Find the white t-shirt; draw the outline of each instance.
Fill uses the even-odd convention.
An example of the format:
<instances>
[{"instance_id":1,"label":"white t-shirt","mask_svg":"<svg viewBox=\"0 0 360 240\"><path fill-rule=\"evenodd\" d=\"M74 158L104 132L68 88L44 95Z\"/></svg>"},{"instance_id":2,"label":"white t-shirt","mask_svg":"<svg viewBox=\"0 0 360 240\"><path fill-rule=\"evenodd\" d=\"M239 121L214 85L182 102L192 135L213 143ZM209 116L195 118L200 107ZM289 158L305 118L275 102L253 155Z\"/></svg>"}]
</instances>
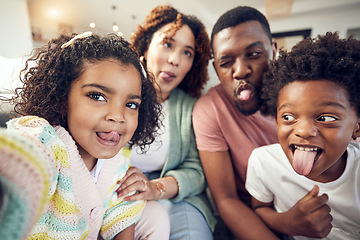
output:
<instances>
[{"instance_id":1,"label":"white t-shirt","mask_svg":"<svg viewBox=\"0 0 360 240\"><path fill-rule=\"evenodd\" d=\"M333 218L332 223L333 227L329 235L325 239L360 239L360 150L355 144L351 143L347 149L348 156L345 170L341 176L334 181L326 183L316 182L296 173L293 169L284 152L279 144L275 144L258 148L253 151L249 159L248 166L246 184L246 188L251 195L259 201L266 203L273 202L276 212L284 212L289 210L296 202L302 198L317 184L320 189L319 195L324 193L328 194L329 198L328 204L331 209L331 214ZM295 237L295 239L312 239L303 237Z\"/></svg>"},{"instance_id":2,"label":"white t-shirt","mask_svg":"<svg viewBox=\"0 0 360 240\"><path fill-rule=\"evenodd\" d=\"M132 166L136 167L143 172L150 172L162 170L167 158L169 147L169 119L168 100L162 103L162 113L164 117L163 121L163 125L159 131L158 130L158 135L155 141L151 144L149 150L144 154L142 154L140 148L136 146L132 146L130 161Z\"/></svg>"}]
</instances>

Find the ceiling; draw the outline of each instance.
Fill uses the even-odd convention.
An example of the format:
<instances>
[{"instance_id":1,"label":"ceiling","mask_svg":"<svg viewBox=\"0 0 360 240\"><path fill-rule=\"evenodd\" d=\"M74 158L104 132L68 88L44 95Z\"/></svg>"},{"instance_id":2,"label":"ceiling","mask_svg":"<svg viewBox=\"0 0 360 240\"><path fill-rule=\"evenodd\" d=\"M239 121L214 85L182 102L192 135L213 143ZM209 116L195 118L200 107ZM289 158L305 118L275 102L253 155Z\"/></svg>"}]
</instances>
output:
<instances>
[{"instance_id":1,"label":"ceiling","mask_svg":"<svg viewBox=\"0 0 360 240\"><path fill-rule=\"evenodd\" d=\"M48 35L51 39L54 34L58 34L59 27L68 28L73 32L77 32L92 31L101 34L113 32L112 27L115 21L124 37L128 38L135 29L138 24L142 22L151 9L160 4L169 4L181 11L187 14L194 14L201 20L210 32L213 25L219 16L228 10L236 6L245 5L255 7L269 17L269 8L272 12L284 9L284 2L293 2L292 14L296 14L300 12L315 11L324 8L334 7L360 1L358 0L259 0L156 0L55 0L27 0L29 9L30 21L34 32L41 31L44 36ZM88 26L90 22L96 23L96 27L92 29ZM56 10L56 14L51 14L51 10ZM115 11L111 8L115 6Z\"/></svg>"}]
</instances>

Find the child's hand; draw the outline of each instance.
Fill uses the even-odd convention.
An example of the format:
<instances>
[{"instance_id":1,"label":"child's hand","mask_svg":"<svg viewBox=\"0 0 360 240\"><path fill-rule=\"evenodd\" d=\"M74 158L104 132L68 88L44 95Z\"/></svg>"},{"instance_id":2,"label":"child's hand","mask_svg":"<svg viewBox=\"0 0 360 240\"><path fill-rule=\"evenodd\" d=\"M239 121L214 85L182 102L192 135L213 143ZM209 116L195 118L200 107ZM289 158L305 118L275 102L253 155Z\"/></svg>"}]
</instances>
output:
<instances>
[{"instance_id":1,"label":"child's hand","mask_svg":"<svg viewBox=\"0 0 360 240\"><path fill-rule=\"evenodd\" d=\"M148 180L146 176L140 170L135 167L130 167L123 178L118 182L123 184L116 190L119 198L125 196L124 201L149 200L158 200L157 196L160 195L158 191L152 182ZM134 195L128 196L127 195L133 192L137 192Z\"/></svg>"},{"instance_id":2,"label":"child's hand","mask_svg":"<svg viewBox=\"0 0 360 240\"><path fill-rule=\"evenodd\" d=\"M326 203L328 200L328 195L324 194L318 197L319 192L319 188L316 184L311 191L301 199L286 213L285 212L288 225L287 228L290 235L295 236L303 236L317 238L322 238L326 237L329 233L332 227L331 222L333 218L330 214L331 209Z\"/></svg>"}]
</instances>

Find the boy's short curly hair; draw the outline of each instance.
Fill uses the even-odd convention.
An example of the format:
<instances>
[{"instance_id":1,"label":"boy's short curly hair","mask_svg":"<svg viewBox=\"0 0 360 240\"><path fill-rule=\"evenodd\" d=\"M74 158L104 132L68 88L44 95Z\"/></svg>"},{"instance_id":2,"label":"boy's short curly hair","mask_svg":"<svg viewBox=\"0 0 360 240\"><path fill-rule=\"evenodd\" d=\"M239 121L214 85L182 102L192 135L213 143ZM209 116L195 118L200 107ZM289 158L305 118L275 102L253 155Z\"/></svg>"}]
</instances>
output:
<instances>
[{"instance_id":1,"label":"boy's short curly hair","mask_svg":"<svg viewBox=\"0 0 360 240\"><path fill-rule=\"evenodd\" d=\"M329 80L344 88L347 91L350 103L355 109L358 115L360 114L360 41L352 38L344 39L340 39L337 32L333 33L329 32L324 35L319 35L314 39L308 38L300 42L292 48L291 52L280 51L280 56L277 60L273 62L269 70L264 77L261 97L262 101L261 111L265 114L276 116L278 99L279 92L289 83L296 81L321 80Z\"/></svg>"},{"instance_id":2,"label":"boy's short curly hair","mask_svg":"<svg viewBox=\"0 0 360 240\"><path fill-rule=\"evenodd\" d=\"M171 6L165 5L161 5L154 8L146 17L143 25L138 25L137 30L132 35L130 42L132 43L135 50L142 57L148 48L153 38L153 34L166 24L171 23L175 23L171 29L171 30L175 30L171 36L170 32L167 37L169 39L175 35L176 31L184 25L188 25L195 37L195 55L192 67L178 87L193 97L200 97L201 91L209 78L207 68L211 56L210 51L209 37L203 24L194 16L181 13Z\"/></svg>"},{"instance_id":3,"label":"boy's short curly hair","mask_svg":"<svg viewBox=\"0 0 360 240\"><path fill-rule=\"evenodd\" d=\"M155 140L155 132L159 125L159 115L161 111L161 107L157 102L156 91L153 85L153 77L147 73L147 78L144 76L141 64L137 54L132 49L130 43L115 34L111 34L102 37L94 34L88 37L75 41L65 48L60 47L71 39L77 34L71 36L62 35L57 38L50 40L45 46L33 50L30 58L26 62L25 67L21 72L20 79L24 86L16 89L16 95L9 101L15 105L15 112L21 115L35 115L46 119L52 125L61 125L67 129L67 120L68 96L72 83L80 77L84 70L84 63L95 63L110 58L118 60L122 65L133 65L140 73L142 84L141 94L142 100L139 110L138 126L132 138L129 143L130 147L134 144L138 145L143 148Z\"/></svg>"}]
</instances>

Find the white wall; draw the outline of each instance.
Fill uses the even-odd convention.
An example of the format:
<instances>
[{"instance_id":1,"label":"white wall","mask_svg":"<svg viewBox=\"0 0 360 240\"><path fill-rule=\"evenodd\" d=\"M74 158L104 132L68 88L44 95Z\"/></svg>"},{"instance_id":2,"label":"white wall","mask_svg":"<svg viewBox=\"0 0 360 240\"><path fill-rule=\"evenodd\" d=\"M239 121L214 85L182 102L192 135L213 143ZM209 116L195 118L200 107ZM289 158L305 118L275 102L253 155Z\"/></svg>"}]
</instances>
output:
<instances>
[{"instance_id":1,"label":"white wall","mask_svg":"<svg viewBox=\"0 0 360 240\"><path fill-rule=\"evenodd\" d=\"M312 29L311 36L314 37L318 34L323 34L329 31L339 31L341 37L345 37L349 28L360 28L360 0L303 0L295 2L292 15L287 18L269 20L272 31L274 33L308 29ZM11 58L16 58L24 56L34 47L32 38L31 27L28 10L27 0L0 0L0 56ZM202 20L207 28L209 34L211 33L212 27L220 15L216 16L206 8L194 4L192 14L197 13L198 17ZM211 62L209 66L210 79L204 91L205 92L212 86L219 83L215 72ZM263 7L258 9L265 14ZM345 1L347 6L341 6ZM311 5L311 11L308 10ZM238 4L241 5L241 0Z\"/></svg>"},{"instance_id":2,"label":"white wall","mask_svg":"<svg viewBox=\"0 0 360 240\"><path fill-rule=\"evenodd\" d=\"M328 31L339 31L340 37L346 37L347 30L353 28L360 28L360 0L356 3L341 7L331 8L326 9L316 10L312 12L302 13L297 13L293 14L290 18L274 20L270 20L271 29L273 33L306 29L311 29L311 37L315 37L319 34L324 34Z\"/></svg>"},{"instance_id":3,"label":"white wall","mask_svg":"<svg viewBox=\"0 0 360 240\"><path fill-rule=\"evenodd\" d=\"M26 0L1 0L0 3L0 56L11 58L15 58L22 57L29 52L33 45L32 36L28 11L27 2Z\"/></svg>"}]
</instances>

